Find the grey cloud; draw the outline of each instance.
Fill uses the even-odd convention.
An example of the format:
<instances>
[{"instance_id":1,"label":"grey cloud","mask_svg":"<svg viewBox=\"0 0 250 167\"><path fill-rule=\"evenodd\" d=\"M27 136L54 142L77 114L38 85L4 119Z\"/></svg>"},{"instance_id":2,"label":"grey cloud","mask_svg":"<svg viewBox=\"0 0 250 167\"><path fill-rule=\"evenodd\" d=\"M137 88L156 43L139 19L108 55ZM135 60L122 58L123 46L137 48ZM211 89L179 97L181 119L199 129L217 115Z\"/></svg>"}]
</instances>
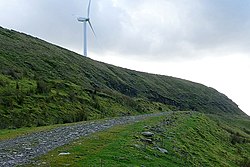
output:
<instances>
[{"instance_id":1,"label":"grey cloud","mask_svg":"<svg viewBox=\"0 0 250 167\"><path fill-rule=\"evenodd\" d=\"M244 47L245 43L249 41L249 36L250 16L249 8L250 1L239 1L241 2L230 0L221 0L213 1L204 1L203 8L201 15L199 19L200 24L195 27L192 31L190 31L192 35L190 35L188 40L198 49L210 49L228 46L228 50L229 49L240 47Z\"/></svg>"},{"instance_id":2,"label":"grey cloud","mask_svg":"<svg viewBox=\"0 0 250 167\"><path fill-rule=\"evenodd\" d=\"M240 1L230 0L206 0L202 1L198 0L156 0L158 1L144 0L131 1L125 0L93 0L91 11L91 18L98 37L95 39L89 29L89 49L101 55L107 52L114 52L120 55L129 56L147 57L149 59L168 59L174 57L188 58L201 56L205 53L213 53L218 51L222 54L228 52L249 52L249 39L250 35L249 31L250 21L250 1L244 0ZM81 50L82 46L82 25L76 21L76 17L84 15L86 12L87 0L83 1L79 0L36 0L32 1L24 0L10 0L0 4L1 13L0 18L2 26L12 27L16 29L39 37L62 46L75 50Z\"/></svg>"},{"instance_id":3,"label":"grey cloud","mask_svg":"<svg viewBox=\"0 0 250 167\"><path fill-rule=\"evenodd\" d=\"M69 1L65 0L55 0L51 1L47 0L36 0L32 1L26 0L18 1L20 0L10 0L0 5L0 9L3 9L0 15L0 19L5 21L0 25L27 33L38 37L54 43L65 47L80 48L81 46L81 36L77 33L82 31L80 25L78 24L76 18L73 14L83 13L81 5L85 5L78 0L73 0Z\"/></svg>"},{"instance_id":4,"label":"grey cloud","mask_svg":"<svg viewBox=\"0 0 250 167\"><path fill-rule=\"evenodd\" d=\"M151 15L147 15L143 16L134 11L137 10L144 10L141 0L140 2L125 3L123 0L120 6L116 6L116 11L112 17L119 16L122 12L126 17L122 18L125 20L121 25L121 18L114 22L111 21L107 23L106 27L112 31L112 27L119 27L119 31L116 33L105 32L106 36L101 39L105 49L107 50L114 50L120 54L134 55L135 54L139 56L141 55L153 58L157 57L162 58L177 57L183 57L202 56L201 54L205 52L210 52L212 53L218 51L223 54L223 49L226 52L243 52L248 48L249 40L249 2L245 1L238 2L231 0L188 1L183 0L179 1L158 1L153 3L146 0L143 4L151 3L152 7L148 9L152 11ZM169 7L167 6L176 7L177 11L172 11L168 12ZM134 23L136 17L139 17L139 23ZM102 32L101 25L99 25L98 31ZM105 45L105 43L109 43L112 45ZM155 17L153 16L161 16L161 18ZM173 14L174 22L171 17ZM108 36L110 33L112 36ZM159 8L157 12L157 7Z\"/></svg>"}]
</instances>

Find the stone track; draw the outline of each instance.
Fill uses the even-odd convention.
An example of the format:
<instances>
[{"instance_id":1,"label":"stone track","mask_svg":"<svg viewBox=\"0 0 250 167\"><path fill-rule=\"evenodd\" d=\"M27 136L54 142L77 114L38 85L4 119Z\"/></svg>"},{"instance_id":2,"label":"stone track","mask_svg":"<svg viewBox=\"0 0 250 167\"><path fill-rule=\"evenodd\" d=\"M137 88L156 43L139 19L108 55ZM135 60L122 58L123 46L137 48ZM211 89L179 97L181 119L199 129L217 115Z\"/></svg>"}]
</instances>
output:
<instances>
[{"instance_id":1,"label":"stone track","mask_svg":"<svg viewBox=\"0 0 250 167\"><path fill-rule=\"evenodd\" d=\"M113 118L106 120L94 121L78 123L73 125L59 127L49 131L33 133L31 134L15 138L10 140L0 141L0 167L10 167L23 164L28 163L34 158L42 155L60 146L62 146L80 138L96 132L102 131L117 125L122 125L130 123L134 123L150 117L155 117L165 115L172 112L163 112L165 113L148 114L136 116L129 116Z\"/></svg>"}]
</instances>

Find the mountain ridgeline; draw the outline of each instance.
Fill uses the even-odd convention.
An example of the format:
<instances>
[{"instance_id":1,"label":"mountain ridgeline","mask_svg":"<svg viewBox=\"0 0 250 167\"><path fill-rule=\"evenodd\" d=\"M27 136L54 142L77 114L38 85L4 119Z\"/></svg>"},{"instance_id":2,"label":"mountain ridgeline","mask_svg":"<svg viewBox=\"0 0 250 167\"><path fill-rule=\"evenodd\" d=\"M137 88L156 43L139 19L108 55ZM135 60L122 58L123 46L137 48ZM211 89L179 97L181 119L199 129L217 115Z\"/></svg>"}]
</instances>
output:
<instances>
[{"instance_id":1,"label":"mountain ridgeline","mask_svg":"<svg viewBox=\"0 0 250 167\"><path fill-rule=\"evenodd\" d=\"M17 128L27 126L38 126L62 123L66 123L114 116L131 115L172 110L189 110L222 115L224 114L245 115L232 100L212 88L185 80L172 77L145 73L134 71L95 61L28 35L11 30L0 28L0 128Z\"/></svg>"}]
</instances>

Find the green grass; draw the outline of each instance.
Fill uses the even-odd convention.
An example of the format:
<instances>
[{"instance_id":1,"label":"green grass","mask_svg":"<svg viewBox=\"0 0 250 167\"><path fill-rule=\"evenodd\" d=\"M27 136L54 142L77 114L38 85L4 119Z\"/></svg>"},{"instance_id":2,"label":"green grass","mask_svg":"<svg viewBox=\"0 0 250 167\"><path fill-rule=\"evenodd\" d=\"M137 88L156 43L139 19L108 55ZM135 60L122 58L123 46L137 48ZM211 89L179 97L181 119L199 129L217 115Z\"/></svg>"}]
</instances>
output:
<instances>
[{"instance_id":1,"label":"green grass","mask_svg":"<svg viewBox=\"0 0 250 167\"><path fill-rule=\"evenodd\" d=\"M250 150L249 136L242 136L249 142L232 144L230 134L215 122L204 114L185 112L179 112L162 117L153 118L137 123L124 126L118 126L104 132L97 133L87 137L83 138L72 143L56 149L37 159L36 164L43 166L106 166L110 167L115 166L139 166L201 166L237 166L249 164ZM151 131L156 135L152 138L152 143L145 142L145 137L140 134L145 131ZM156 146L168 150L167 154L161 152L155 148ZM69 152L71 155L60 156L58 155L63 152ZM25 165L28 166L34 166L32 165Z\"/></svg>"}]
</instances>

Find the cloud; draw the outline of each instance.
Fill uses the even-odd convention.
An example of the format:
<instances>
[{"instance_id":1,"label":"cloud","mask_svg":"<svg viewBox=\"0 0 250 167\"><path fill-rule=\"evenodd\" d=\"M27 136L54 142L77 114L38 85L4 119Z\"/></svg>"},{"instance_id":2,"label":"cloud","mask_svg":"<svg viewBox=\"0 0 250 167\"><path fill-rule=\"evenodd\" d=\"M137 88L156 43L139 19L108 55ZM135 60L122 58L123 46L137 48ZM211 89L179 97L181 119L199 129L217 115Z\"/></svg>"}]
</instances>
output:
<instances>
[{"instance_id":1,"label":"cloud","mask_svg":"<svg viewBox=\"0 0 250 167\"><path fill-rule=\"evenodd\" d=\"M208 1L204 1L201 16L198 20L200 24L195 26L192 30L190 30L191 34L188 40L198 49L212 49L225 48L229 50L234 49L238 49L246 46L246 42L248 41L249 33L250 19L249 16L250 12L249 11L249 7L250 1L244 1L238 2L231 0L222 0L216 1L214 0L210 1L206 0Z\"/></svg>"},{"instance_id":2,"label":"cloud","mask_svg":"<svg viewBox=\"0 0 250 167\"><path fill-rule=\"evenodd\" d=\"M0 16L1 24L2 26L24 32L38 37L54 43L60 45L68 47L75 46L80 47L80 44L77 46L81 38L76 32L81 30L81 28L77 22L75 14L82 12L81 4L79 0L73 0L69 1L65 0L52 0L54 1L44 0L43 1L37 0L32 1L26 0L8 0L0 4L0 8L1 12Z\"/></svg>"},{"instance_id":3,"label":"cloud","mask_svg":"<svg viewBox=\"0 0 250 167\"><path fill-rule=\"evenodd\" d=\"M132 56L151 59L187 58L217 55L223 55L235 52L249 53L250 1L220 0L156 0L158 1L144 0L129 1L127 0L93 0L91 8L91 18L98 37L96 40L89 30L89 49L98 54L112 53L127 57ZM34 35L67 48L77 51L81 50L82 46L82 25L76 21L76 16L83 16L86 12L87 0L83 1L79 0L42 0L44 1L36 0L32 1L26 0L13 0L1 1L0 6L1 13L0 18L2 26L8 27Z\"/></svg>"},{"instance_id":4,"label":"cloud","mask_svg":"<svg viewBox=\"0 0 250 167\"><path fill-rule=\"evenodd\" d=\"M102 24L98 24L98 31L103 35L101 39L105 51L113 51L119 54L134 55L152 58L160 58L165 59L172 57L180 57L185 58L196 57L206 55L213 55L226 54L234 52L249 52L248 47L250 34L249 33L249 1L244 1L238 2L231 0L212 0L202 1L194 0L190 1L186 0L172 1L160 0L153 2L149 0L139 1L122 1L113 1L113 3L103 7L102 10L95 10L100 16L104 16L105 20L104 22L101 17L93 19ZM112 8L112 15L108 12ZM97 1L102 5L102 1Z\"/></svg>"}]
</instances>

